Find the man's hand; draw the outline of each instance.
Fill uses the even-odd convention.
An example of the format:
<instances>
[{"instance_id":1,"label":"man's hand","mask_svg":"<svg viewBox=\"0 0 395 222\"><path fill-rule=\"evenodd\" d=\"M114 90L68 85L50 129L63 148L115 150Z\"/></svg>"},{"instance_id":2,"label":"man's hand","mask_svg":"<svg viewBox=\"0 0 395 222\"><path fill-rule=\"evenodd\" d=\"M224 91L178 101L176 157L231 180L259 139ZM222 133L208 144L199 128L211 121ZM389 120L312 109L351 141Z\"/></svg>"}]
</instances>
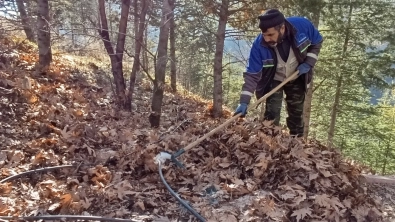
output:
<instances>
[{"instance_id":1,"label":"man's hand","mask_svg":"<svg viewBox=\"0 0 395 222\"><path fill-rule=\"evenodd\" d=\"M248 104L244 103L240 103L235 111L234 115L237 115L238 113L242 113L241 117L245 117L247 113Z\"/></svg>"},{"instance_id":2,"label":"man's hand","mask_svg":"<svg viewBox=\"0 0 395 222\"><path fill-rule=\"evenodd\" d=\"M309 64L305 63L301 63L297 68L297 70L299 70L298 76L299 74L299 76L307 73L310 71L311 67Z\"/></svg>"}]
</instances>

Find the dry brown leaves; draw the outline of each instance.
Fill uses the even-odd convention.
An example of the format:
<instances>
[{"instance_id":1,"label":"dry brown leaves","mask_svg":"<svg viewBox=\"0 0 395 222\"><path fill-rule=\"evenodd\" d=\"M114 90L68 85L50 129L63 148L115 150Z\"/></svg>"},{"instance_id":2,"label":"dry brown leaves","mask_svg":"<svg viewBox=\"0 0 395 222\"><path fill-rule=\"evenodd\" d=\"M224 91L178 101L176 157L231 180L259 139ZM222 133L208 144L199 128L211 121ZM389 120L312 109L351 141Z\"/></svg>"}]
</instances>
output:
<instances>
[{"instance_id":1,"label":"dry brown leaves","mask_svg":"<svg viewBox=\"0 0 395 222\"><path fill-rule=\"evenodd\" d=\"M29 50L11 52L22 55L13 59L16 65L0 70L0 88L3 93L0 102L1 109L0 140L0 179L33 169L69 164L75 164L76 168L71 168L26 176L0 185L0 215L78 214L128 218L137 217L132 215L147 215L155 221L168 221L172 218L193 218L169 193L159 179L154 158L161 151L173 152L187 145L222 123L225 119L211 119L211 106L197 98L166 93L164 101L161 129L150 129L148 119L151 93L147 82L141 82L136 89L133 113L119 111L113 107L110 86L94 86L78 80L73 70L63 63L61 57L55 59L54 65L41 73L30 71L34 58ZM368 193L366 187L357 180L360 170L342 158L341 154L314 141L304 144L266 123L259 123L242 120L233 124L181 156L179 160L186 166L186 170L182 170L169 163L164 166L165 177L169 184L200 213L210 221L381 221L381 210ZM210 188L215 187L216 192L209 192ZM7 43L12 47L12 40ZM224 112L229 117L231 112Z\"/></svg>"}]
</instances>

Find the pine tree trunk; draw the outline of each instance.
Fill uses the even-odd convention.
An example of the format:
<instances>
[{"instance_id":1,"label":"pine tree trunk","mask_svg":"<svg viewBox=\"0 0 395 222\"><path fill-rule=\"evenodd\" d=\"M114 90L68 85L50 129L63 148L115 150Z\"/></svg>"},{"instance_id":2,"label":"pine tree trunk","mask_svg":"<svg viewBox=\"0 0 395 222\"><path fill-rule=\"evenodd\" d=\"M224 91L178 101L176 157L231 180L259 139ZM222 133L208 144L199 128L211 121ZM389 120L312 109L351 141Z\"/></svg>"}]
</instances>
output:
<instances>
[{"instance_id":1,"label":"pine tree trunk","mask_svg":"<svg viewBox=\"0 0 395 222\"><path fill-rule=\"evenodd\" d=\"M207 98L210 90L208 88L208 80L210 77L210 76L207 72L207 75L206 73L203 79L203 81L201 93L203 96L203 98Z\"/></svg>"},{"instance_id":2,"label":"pine tree trunk","mask_svg":"<svg viewBox=\"0 0 395 222\"><path fill-rule=\"evenodd\" d=\"M332 147L333 146L333 142L335 131L336 122L337 114L339 108L340 98L342 91L342 89L343 75L339 73L336 87L336 91L331 113L331 118L330 125L328 133L328 147ZM348 17L348 21L347 30L344 42L342 53L343 60L346 56L346 54L348 46L350 34L351 20L352 12L353 10L352 5L350 5Z\"/></svg>"},{"instance_id":3,"label":"pine tree trunk","mask_svg":"<svg viewBox=\"0 0 395 222\"><path fill-rule=\"evenodd\" d=\"M148 9L149 4L148 0L142 0L141 3L141 12L139 13L137 6L137 1L139 0L134 0L135 17L134 19L138 21L136 22L135 20L135 50L134 61L130 78L130 85L129 89L128 98L129 103L131 103L135 86L136 78L137 74L140 69L140 60L141 54L142 44L144 40L145 24L146 16Z\"/></svg>"},{"instance_id":4,"label":"pine tree trunk","mask_svg":"<svg viewBox=\"0 0 395 222\"><path fill-rule=\"evenodd\" d=\"M388 142L387 144L385 157L384 158L383 165L381 170L381 174L384 175L385 175L388 162L388 156L390 153L390 143Z\"/></svg>"},{"instance_id":5,"label":"pine tree trunk","mask_svg":"<svg viewBox=\"0 0 395 222\"><path fill-rule=\"evenodd\" d=\"M25 33L28 40L32 42L35 42L35 38L34 33L30 25L31 25L31 23L28 15L27 14L26 9L24 4L24 0L16 0L17 7L20 15L22 25Z\"/></svg>"},{"instance_id":6,"label":"pine tree trunk","mask_svg":"<svg viewBox=\"0 0 395 222\"><path fill-rule=\"evenodd\" d=\"M383 164L381 172L382 175L385 175L387 168L388 162L388 158L392 158L390 157L391 151L394 149L391 149L392 139L392 134L391 132L390 136L389 140L388 140L385 152ZM393 129L394 126L395 120L395 115L393 107L392 110L392 125L391 123ZM380 145L379 146L380 148Z\"/></svg>"},{"instance_id":7,"label":"pine tree trunk","mask_svg":"<svg viewBox=\"0 0 395 222\"><path fill-rule=\"evenodd\" d=\"M310 85L307 91L303 109L304 109L303 113L304 119L304 137L306 141L309 133L310 120L311 114L311 108L313 93L314 81L314 77L315 73L313 73L313 77L311 81ZM316 11L312 21L315 27L318 29L319 23L320 13L320 9L316 9L318 10ZM315 72L315 70L312 71Z\"/></svg>"},{"instance_id":8,"label":"pine tree trunk","mask_svg":"<svg viewBox=\"0 0 395 222\"><path fill-rule=\"evenodd\" d=\"M157 51L157 59L155 71L154 90L152 100L151 113L149 117L149 122L150 120L151 127L159 127L160 123L161 111L164 90L165 84L165 75L167 59L167 45L169 37L169 30L170 24L168 21L170 17L171 9L168 0L163 0L162 15L160 27L159 40Z\"/></svg>"},{"instance_id":9,"label":"pine tree trunk","mask_svg":"<svg viewBox=\"0 0 395 222\"><path fill-rule=\"evenodd\" d=\"M338 78L336 87L336 91L333 106L332 105L331 119L330 126L328 134L328 147L334 146L333 145L333 141L335 128L337 115L340 99L342 83L342 76L341 74Z\"/></svg>"},{"instance_id":10,"label":"pine tree trunk","mask_svg":"<svg viewBox=\"0 0 395 222\"><path fill-rule=\"evenodd\" d=\"M38 14L37 23L38 27L37 40L39 51L39 64L42 68L43 67L49 66L52 60L51 41L49 23L49 9L48 0L38 0Z\"/></svg>"},{"instance_id":11,"label":"pine tree trunk","mask_svg":"<svg viewBox=\"0 0 395 222\"><path fill-rule=\"evenodd\" d=\"M211 96L212 94L211 90L213 89L211 85L210 86L209 81L212 77L213 76L209 74L210 72L209 70L208 73L205 73L203 78L202 91L203 98L209 98L210 94ZM210 64L211 61L210 56L208 53L206 56L207 60L206 63L209 64Z\"/></svg>"},{"instance_id":12,"label":"pine tree trunk","mask_svg":"<svg viewBox=\"0 0 395 222\"><path fill-rule=\"evenodd\" d=\"M176 81L177 83L177 78L176 59L176 55L175 50L176 52L175 43L175 37L176 39L175 32L175 23L174 14L175 4L175 0L169 0L169 3L172 10L170 22L170 56L171 62L170 60L171 66L171 76L170 74L171 80L171 87L173 92L177 92Z\"/></svg>"},{"instance_id":13,"label":"pine tree trunk","mask_svg":"<svg viewBox=\"0 0 395 222\"><path fill-rule=\"evenodd\" d=\"M220 7L219 18L218 26L216 36L216 48L214 60L214 78L213 101L213 117L222 117L222 105L223 101L222 94L222 71L223 65L222 63L224 47L225 36L226 26L228 18L228 14L229 0L222 0L222 3Z\"/></svg>"}]
</instances>

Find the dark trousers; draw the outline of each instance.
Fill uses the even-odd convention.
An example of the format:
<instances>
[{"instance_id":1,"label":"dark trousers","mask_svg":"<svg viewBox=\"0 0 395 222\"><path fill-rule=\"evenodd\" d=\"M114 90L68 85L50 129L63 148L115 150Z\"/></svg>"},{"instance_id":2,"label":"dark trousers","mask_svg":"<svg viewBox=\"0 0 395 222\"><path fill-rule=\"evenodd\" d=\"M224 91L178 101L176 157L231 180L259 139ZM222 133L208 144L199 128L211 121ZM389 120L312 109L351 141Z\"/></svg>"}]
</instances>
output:
<instances>
[{"instance_id":1,"label":"dark trousers","mask_svg":"<svg viewBox=\"0 0 395 222\"><path fill-rule=\"evenodd\" d=\"M276 92L266 99L266 107L264 117L265 120L274 120L274 125L279 125L281 109L282 105L283 95L285 93L285 98L288 116L286 119L286 123L291 135L302 137L303 135L304 122L303 119L303 109L305 97L305 93L304 84L302 78L297 78L297 79L287 83ZM273 80L270 89L273 89L281 83L280 81Z\"/></svg>"}]
</instances>

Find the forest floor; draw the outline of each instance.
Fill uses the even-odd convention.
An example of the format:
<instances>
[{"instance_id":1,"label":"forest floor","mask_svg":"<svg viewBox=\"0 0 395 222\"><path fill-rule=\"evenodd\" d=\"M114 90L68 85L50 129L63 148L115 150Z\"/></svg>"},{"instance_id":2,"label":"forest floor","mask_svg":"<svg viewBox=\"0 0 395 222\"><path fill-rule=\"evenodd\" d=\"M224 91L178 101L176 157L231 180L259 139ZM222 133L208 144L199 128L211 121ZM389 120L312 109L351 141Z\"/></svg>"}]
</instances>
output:
<instances>
[{"instance_id":1,"label":"forest floor","mask_svg":"<svg viewBox=\"0 0 395 222\"><path fill-rule=\"evenodd\" d=\"M0 181L0 219L5 219L9 216L78 215L128 219L132 221L197 221L170 194L160 179L154 157L162 151L174 152L194 141L225 121L232 113L228 110L224 110L224 118L215 119L210 116L211 104L196 96L180 93L173 94L166 90L163 103L161 127L156 129L150 128L148 117L150 109L152 87L149 81L139 80L134 96L132 112L118 111L112 101L112 90L104 75L93 65L71 56L54 56L53 65L45 71L39 72L33 67L38 59L35 46L10 38L1 38L0 46ZM289 136L285 131L266 122L262 123L252 121L247 118L238 120L178 158L187 168L183 170L168 162L163 166L164 176L172 188L208 221L395 221L395 186L362 183L360 179L362 167L345 158L335 149L328 148L314 140L304 143ZM46 170L29 174L20 174L29 170L46 168ZM55 166L66 166L59 169L47 168Z\"/></svg>"}]
</instances>

